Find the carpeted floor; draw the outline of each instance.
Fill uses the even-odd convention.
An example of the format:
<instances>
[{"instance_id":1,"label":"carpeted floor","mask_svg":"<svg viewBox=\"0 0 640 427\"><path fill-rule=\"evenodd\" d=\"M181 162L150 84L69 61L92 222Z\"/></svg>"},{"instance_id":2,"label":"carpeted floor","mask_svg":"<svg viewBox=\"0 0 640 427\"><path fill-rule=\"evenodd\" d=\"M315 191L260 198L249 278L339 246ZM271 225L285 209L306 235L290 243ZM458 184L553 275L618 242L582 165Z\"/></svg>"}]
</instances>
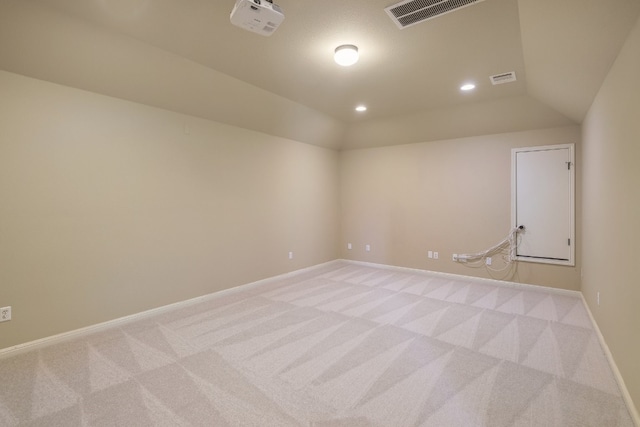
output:
<instances>
[{"instance_id":1,"label":"carpeted floor","mask_svg":"<svg viewBox=\"0 0 640 427\"><path fill-rule=\"evenodd\" d=\"M291 277L274 280L76 340L0 360L0 426L29 425L54 426L188 426L438 426L559 426L629 427L633 425L604 354L579 295L531 287L504 286L485 281L335 262Z\"/></svg>"}]
</instances>

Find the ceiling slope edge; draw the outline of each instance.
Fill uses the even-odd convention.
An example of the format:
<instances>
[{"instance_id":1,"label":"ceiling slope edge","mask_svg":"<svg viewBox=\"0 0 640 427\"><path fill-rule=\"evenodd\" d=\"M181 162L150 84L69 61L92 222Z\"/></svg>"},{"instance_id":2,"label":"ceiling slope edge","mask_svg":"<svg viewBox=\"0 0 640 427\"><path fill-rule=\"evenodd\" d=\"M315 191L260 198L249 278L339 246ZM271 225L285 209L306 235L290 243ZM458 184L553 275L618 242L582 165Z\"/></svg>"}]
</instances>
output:
<instances>
[{"instance_id":1,"label":"ceiling slope edge","mask_svg":"<svg viewBox=\"0 0 640 427\"><path fill-rule=\"evenodd\" d=\"M29 77L223 123L330 149L339 149L345 132L345 124L318 111L173 54L127 37L113 34L33 3L10 0L0 3L0 69Z\"/></svg>"},{"instance_id":2,"label":"ceiling slope edge","mask_svg":"<svg viewBox=\"0 0 640 427\"><path fill-rule=\"evenodd\" d=\"M345 140L342 149L344 150L407 144L495 134L574 125L578 123L530 96L525 95L484 102L423 111L415 114L392 118L355 123L347 128Z\"/></svg>"},{"instance_id":3,"label":"ceiling slope edge","mask_svg":"<svg viewBox=\"0 0 640 427\"><path fill-rule=\"evenodd\" d=\"M640 14L640 0L612 0L605 2L597 0L564 0L560 2L553 0L518 0L524 60L527 74L527 90L531 96L550 106L578 123L582 122L618 54Z\"/></svg>"}]
</instances>

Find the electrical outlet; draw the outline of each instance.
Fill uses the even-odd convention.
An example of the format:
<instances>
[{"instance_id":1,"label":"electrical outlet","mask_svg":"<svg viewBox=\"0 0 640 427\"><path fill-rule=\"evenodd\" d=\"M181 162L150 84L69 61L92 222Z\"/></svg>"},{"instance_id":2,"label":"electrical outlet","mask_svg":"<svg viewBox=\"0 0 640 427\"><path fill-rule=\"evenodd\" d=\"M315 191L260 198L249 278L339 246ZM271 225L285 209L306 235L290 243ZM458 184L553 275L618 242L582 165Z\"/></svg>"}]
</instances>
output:
<instances>
[{"instance_id":1,"label":"electrical outlet","mask_svg":"<svg viewBox=\"0 0 640 427\"><path fill-rule=\"evenodd\" d=\"M293 252L290 251L288 254L288 258L291 259L293 259Z\"/></svg>"},{"instance_id":2,"label":"electrical outlet","mask_svg":"<svg viewBox=\"0 0 640 427\"><path fill-rule=\"evenodd\" d=\"M347 249L350 250L352 250L352 244L350 243L347 244Z\"/></svg>"},{"instance_id":3,"label":"electrical outlet","mask_svg":"<svg viewBox=\"0 0 640 427\"><path fill-rule=\"evenodd\" d=\"M464 255L457 254L453 254L452 257L452 261L459 263L466 263L467 261L467 260Z\"/></svg>"},{"instance_id":4,"label":"electrical outlet","mask_svg":"<svg viewBox=\"0 0 640 427\"><path fill-rule=\"evenodd\" d=\"M366 245L365 246L365 250L368 252L370 252L371 248L372 247L368 244Z\"/></svg>"},{"instance_id":5,"label":"electrical outlet","mask_svg":"<svg viewBox=\"0 0 640 427\"><path fill-rule=\"evenodd\" d=\"M12 316L11 311L11 306L6 306L8 307L4 307L0 308L0 322L10 321Z\"/></svg>"},{"instance_id":6,"label":"electrical outlet","mask_svg":"<svg viewBox=\"0 0 640 427\"><path fill-rule=\"evenodd\" d=\"M438 259L439 257L439 253L437 252L433 252L433 259Z\"/></svg>"},{"instance_id":7,"label":"electrical outlet","mask_svg":"<svg viewBox=\"0 0 640 427\"><path fill-rule=\"evenodd\" d=\"M485 262L487 266L491 266L492 264L492 259L491 257L487 257L485 260Z\"/></svg>"}]
</instances>

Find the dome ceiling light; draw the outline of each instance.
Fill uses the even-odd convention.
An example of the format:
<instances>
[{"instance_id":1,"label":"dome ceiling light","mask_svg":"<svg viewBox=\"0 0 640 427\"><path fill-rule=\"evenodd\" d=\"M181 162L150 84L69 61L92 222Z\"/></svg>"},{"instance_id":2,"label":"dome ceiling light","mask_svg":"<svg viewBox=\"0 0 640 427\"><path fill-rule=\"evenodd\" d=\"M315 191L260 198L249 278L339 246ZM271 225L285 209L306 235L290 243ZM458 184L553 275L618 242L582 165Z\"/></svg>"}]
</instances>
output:
<instances>
[{"instance_id":1,"label":"dome ceiling light","mask_svg":"<svg viewBox=\"0 0 640 427\"><path fill-rule=\"evenodd\" d=\"M353 45L342 45L335 48L334 59L336 63L342 66L350 66L356 63L359 57L358 50L357 46Z\"/></svg>"}]
</instances>

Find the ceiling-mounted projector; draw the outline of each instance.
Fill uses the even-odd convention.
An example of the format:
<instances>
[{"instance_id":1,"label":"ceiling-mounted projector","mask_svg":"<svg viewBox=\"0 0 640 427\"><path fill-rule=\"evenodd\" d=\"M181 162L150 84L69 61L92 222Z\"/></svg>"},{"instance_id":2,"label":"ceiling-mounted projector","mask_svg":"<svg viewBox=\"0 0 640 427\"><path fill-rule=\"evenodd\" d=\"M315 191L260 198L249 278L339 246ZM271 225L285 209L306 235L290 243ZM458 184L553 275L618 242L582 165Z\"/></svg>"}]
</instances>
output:
<instances>
[{"instance_id":1,"label":"ceiling-mounted projector","mask_svg":"<svg viewBox=\"0 0 640 427\"><path fill-rule=\"evenodd\" d=\"M272 0L237 0L230 16L231 23L242 28L264 36L270 36L284 20L284 15L281 9L277 4L273 4Z\"/></svg>"}]
</instances>

